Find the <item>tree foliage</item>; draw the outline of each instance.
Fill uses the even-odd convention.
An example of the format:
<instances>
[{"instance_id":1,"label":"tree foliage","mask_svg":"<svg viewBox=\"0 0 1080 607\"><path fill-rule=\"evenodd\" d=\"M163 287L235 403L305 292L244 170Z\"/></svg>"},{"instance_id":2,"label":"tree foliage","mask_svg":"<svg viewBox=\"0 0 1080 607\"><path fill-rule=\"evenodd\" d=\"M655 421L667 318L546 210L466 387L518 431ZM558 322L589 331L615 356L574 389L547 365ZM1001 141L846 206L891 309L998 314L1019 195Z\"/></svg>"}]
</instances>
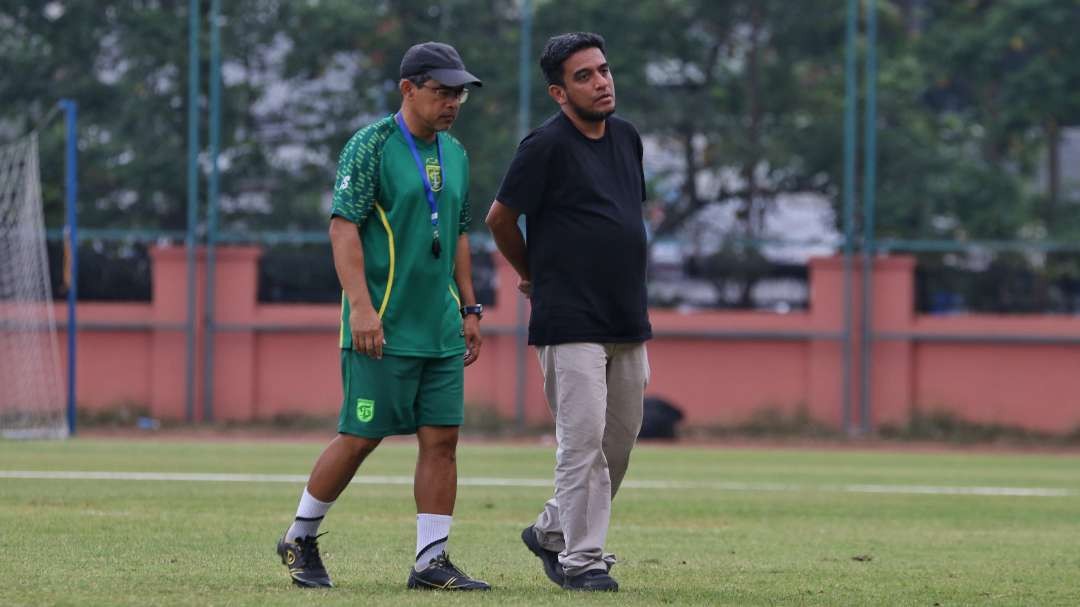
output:
<instances>
[{"instance_id":1,"label":"tree foliage","mask_svg":"<svg viewBox=\"0 0 1080 607\"><path fill-rule=\"evenodd\" d=\"M660 233L678 234L714 205L735 205L738 232L749 237L768 235L767 212L783 196L809 193L840 205L844 92L844 4L833 0L656 0L618 5L599 0L536 0L530 63L532 125L554 111L535 59L548 35L589 29L606 35L620 108L667 160L650 168L650 191ZM1073 233L1080 224L1061 191L1062 170L1054 152L1064 127L1080 123L1080 4L1074 0L882 0L880 5L878 234L893 237L998 238ZM469 150L473 169L470 195L475 215L480 217L493 197L517 141L519 0L306 0L236 0L223 3L222 211L224 228L247 231L323 228L337 152L357 127L398 107L397 68L401 53L414 42L435 39L452 42L485 85L471 96L454 130ZM186 215L187 1L179 0L9 0L0 4L0 132L7 139L32 128L65 96L79 101L83 225L183 229ZM43 133L43 167L51 225L59 223L62 132L55 124ZM205 24L209 1L202 0L200 134L205 143L209 46ZM1048 175L1049 187L1036 188L1040 174Z\"/></svg>"}]
</instances>

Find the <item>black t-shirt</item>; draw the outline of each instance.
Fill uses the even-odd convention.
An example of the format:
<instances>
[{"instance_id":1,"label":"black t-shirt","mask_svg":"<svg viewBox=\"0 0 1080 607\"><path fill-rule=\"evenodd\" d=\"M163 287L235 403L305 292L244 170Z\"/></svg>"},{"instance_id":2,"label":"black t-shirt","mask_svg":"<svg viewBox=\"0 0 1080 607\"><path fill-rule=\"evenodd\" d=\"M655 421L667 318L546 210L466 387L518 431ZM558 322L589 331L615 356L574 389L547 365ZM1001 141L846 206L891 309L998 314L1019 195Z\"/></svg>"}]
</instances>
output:
<instances>
[{"instance_id":1,"label":"black t-shirt","mask_svg":"<svg viewBox=\"0 0 1080 607\"><path fill-rule=\"evenodd\" d=\"M645 194L641 138L630 123L615 116L608 117L604 136L594 141L584 136L562 112L545 121L522 141L503 180L496 200L525 214L528 262L533 284L528 342L534 346L576 342L642 342L652 337L647 310L646 275L647 247L642 204Z\"/></svg>"}]
</instances>

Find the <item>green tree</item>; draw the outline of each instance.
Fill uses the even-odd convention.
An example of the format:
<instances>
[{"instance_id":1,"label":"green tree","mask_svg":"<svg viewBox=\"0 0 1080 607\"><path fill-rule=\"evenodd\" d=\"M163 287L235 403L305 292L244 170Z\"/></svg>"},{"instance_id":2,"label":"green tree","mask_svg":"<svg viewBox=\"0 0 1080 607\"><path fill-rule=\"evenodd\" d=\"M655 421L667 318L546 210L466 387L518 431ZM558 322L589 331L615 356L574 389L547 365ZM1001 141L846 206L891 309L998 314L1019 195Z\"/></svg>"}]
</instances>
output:
<instances>
[{"instance_id":1,"label":"green tree","mask_svg":"<svg viewBox=\"0 0 1080 607\"><path fill-rule=\"evenodd\" d=\"M673 161L650 176L650 203L663 210L660 234L678 235L716 204L736 204L739 223L733 236L755 238L768 234L765 212L783 195L812 193L840 204L844 63L844 6L834 0L657 0L612 6L611 2L537 0L529 71L534 126L555 111L536 61L547 37L567 31L596 30L608 39L620 110ZM1080 36L1080 3L1075 0L881 0L880 7L878 226L881 237L1010 238L1029 233L1080 234L1076 213L1065 213L1059 195L1060 168L1054 152L1061 127L1080 121ZM400 55L413 43L437 38L454 44L486 85L471 97L453 131L468 147L473 167L470 195L475 217L484 215L517 142L519 1L512 0L402 0L393 2L236 0L223 3L222 207L224 227L236 230L323 229L337 153L356 128L398 107L397 72ZM79 100L83 225L183 229L186 224L187 2L183 0L7 0L0 3L0 130L9 137L33 127L64 96ZM56 124L43 135L42 152L50 225L59 225L62 133ZM199 130L204 144L209 49L203 24ZM1044 153L1051 186L1042 198L1030 189ZM751 262L755 248L732 252ZM200 0L205 22L210 0Z\"/></svg>"},{"instance_id":2,"label":"green tree","mask_svg":"<svg viewBox=\"0 0 1080 607\"><path fill-rule=\"evenodd\" d=\"M49 114L61 97L75 98L80 104L80 151L81 223L90 226L183 228L185 117L185 38L183 1L145 2L53 2L30 0L23 2L9 2L0 7L0 103L8 137L26 132ZM42 135L42 167L48 224L61 224L61 200L63 131L57 123Z\"/></svg>"},{"instance_id":3,"label":"green tree","mask_svg":"<svg viewBox=\"0 0 1080 607\"><path fill-rule=\"evenodd\" d=\"M926 65L932 74L940 112L965 124L988 164L1033 182L1039 158L1045 158L1046 191L1037 193L1037 216L1044 230L1062 235L1080 227L1075 214L1062 215L1060 149L1062 126L1080 123L1080 65L1074 60L1080 53L1080 3L1075 0L1028 0L947 2L943 0L929 3L926 10L927 35L921 45Z\"/></svg>"}]
</instances>

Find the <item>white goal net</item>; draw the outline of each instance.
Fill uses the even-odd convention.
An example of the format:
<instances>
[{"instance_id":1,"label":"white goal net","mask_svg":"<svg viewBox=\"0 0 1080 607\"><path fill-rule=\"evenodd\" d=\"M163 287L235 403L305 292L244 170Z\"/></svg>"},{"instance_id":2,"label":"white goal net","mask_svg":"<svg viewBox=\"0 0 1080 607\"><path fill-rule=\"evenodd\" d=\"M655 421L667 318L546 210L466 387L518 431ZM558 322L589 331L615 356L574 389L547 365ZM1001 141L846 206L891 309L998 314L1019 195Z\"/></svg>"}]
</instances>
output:
<instances>
[{"instance_id":1,"label":"white goal net","mask_svg":"<svg viewBox=\"0 0 1080 607\"><path fill-rule=\"evenodd\" d=\"M0 436L7 438L61 438L67 436L65 392L49 274L38 162L37 135L31 135L13 143L0 146Z\"/></svg>"}]
</instances>

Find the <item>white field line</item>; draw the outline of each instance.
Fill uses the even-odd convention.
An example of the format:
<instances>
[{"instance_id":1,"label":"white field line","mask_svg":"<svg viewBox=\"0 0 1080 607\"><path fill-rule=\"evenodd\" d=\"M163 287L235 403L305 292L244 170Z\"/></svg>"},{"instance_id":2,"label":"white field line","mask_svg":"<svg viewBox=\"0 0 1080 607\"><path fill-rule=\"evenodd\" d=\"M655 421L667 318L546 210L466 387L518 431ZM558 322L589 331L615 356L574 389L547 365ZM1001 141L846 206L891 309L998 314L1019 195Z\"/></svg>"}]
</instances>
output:
<instances>
[{"instance_id":1,"label":"white field line","mask_svg":"<svg viewBox=\"0 0 1080 607\"><path fill-rule=\"evenodd\" d=\"M1080 490L1049 488L867 484L802 484L734 482L628 480L621 484L623 488L662 490L710 490L740 492L795 492L804 491L912 495L960 495L1028 497L1080 497ZM0 471L0 479L156 481L191 482L306 483L306 475L266 474L120 472L94 471ZM458 480L460 486L494 487L527 487L550 488L554 485L551 479L463 477ZM412 485L414 478L407 476L378 476L362 475L355 478L352 483L370 485Z\"/></svg>"}]
</instances>

